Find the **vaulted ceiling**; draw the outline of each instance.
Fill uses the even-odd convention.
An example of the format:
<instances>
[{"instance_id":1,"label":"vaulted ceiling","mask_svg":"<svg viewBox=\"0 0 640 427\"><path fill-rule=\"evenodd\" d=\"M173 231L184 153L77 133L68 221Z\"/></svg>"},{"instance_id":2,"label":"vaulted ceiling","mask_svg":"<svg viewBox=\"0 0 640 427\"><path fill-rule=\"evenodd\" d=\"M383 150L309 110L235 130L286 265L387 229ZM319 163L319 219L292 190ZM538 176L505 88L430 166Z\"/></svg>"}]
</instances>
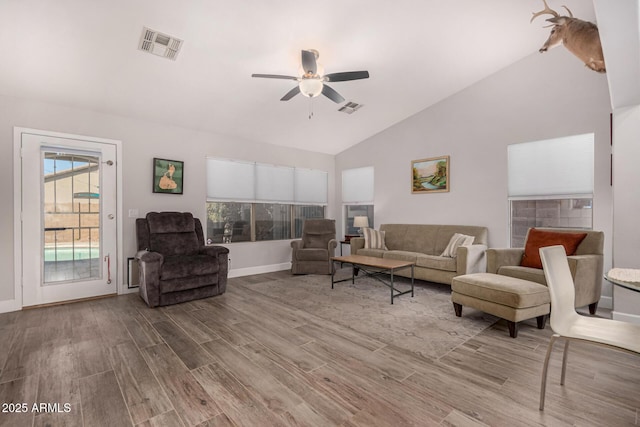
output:
<instances>
[{"instance_id":1,"label":"vaulted ceiling","mask_svg":"<svg viewBox=\"0 0 640 427\"><path fill-rule=\"evenodd\" d=\"M542 0L401 0L394 2L358 0L326 0L321 2L237 0L225 2L206 0L175 1L161 0L5 0L0 3L0 94L32 99L253 140L335 154L537 51L549 34L542 19L529 23L532 12L543 9ZM301 49L317 49L326 73L368 69L370 79L331 84L347 100L364 105L352 115L336 111L341 106L324 97L310 99L299 95L285 103L279 99L295 85L295 81L250 78L252 73L298 75ZM185 41L175 62L137 50L138 43L145 26ZM566 2L576 16L595 22L594 8L591 2L571 0ZM559 1L549 0L551 7L562 11Z\"/></svg>"}]
</instances>

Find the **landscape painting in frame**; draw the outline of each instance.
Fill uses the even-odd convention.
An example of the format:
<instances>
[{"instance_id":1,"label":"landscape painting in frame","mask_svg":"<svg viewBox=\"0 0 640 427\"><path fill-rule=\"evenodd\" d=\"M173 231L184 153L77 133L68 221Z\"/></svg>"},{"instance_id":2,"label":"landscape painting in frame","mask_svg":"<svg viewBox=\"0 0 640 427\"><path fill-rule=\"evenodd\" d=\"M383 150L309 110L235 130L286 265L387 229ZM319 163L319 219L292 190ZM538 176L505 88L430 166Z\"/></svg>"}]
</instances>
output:
<instances>
[{"instance_id":1,"label":"landscape painting in frame","mask_svg":"<svg viewBox=\"0 0 640 427\"><path fill-rule=\"evenodd\" d=\"M154 166L153 187L153 193L183 194L184 162L180 161L156 158L153 159Z\"/></svg>"},{"instance_id":2,"label":"landscape painting in frame","mask_svg":"<svg viewBox=\"0 0 640 427\"><path fill-rule=\"evenodd\" d=\"M449 156L436 157L417 160L412 161L412 193L417 194L422 193L449 192Z\"/></svg>"}]
</instances>

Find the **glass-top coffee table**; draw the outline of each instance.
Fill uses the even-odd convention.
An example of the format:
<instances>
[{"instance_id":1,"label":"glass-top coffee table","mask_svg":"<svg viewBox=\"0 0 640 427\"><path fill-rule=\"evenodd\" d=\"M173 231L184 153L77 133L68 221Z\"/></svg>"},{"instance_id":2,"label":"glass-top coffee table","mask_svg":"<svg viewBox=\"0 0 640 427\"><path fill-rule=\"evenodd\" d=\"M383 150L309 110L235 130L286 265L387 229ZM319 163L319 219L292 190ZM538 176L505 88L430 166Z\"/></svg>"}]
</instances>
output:
<instances>
[{"instance_id":1,"label":"glass-top coffee table","mask_svg":"<svg viewBox=\"0 0 640 427\"><path fill-rule=\"evenodd\" d=\"M390 288L391 298L392 305L395 297L409 293L414 297L414 262L373 257L357 255L347 255L349 256L331 257L332 262L352 264L352 277L335 281L335 268L332 268L331 281L331 287L334 288L334 284L350 280L355 284L357 270L361 270L366 274L359 277L370 277L374 278L386 286ZM411 289L403 292L394 287L394 271L405 268L411 268ZM391 277L388 282L379 277L387 274Z\"/></svg>"},{"instance_id":2,"label":"glass-top coffee table","mask_svg":"<svg viewBox=\"0 0 640 427\"><path fill-rule=\"evenodd\" d=\"M633 291L640 292L640 269L617 268L613 268L604 275L606 280L612 283L612 284L620 286Z\"/></svg>"}]
</instances>

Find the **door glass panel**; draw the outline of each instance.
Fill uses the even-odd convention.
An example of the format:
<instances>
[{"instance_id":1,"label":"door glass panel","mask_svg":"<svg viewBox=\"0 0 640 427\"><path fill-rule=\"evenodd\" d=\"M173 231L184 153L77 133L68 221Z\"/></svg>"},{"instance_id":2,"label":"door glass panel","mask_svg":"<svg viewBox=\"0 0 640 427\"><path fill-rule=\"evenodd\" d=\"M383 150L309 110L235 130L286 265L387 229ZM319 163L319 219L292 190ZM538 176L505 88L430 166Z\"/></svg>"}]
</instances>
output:
<instances>
[{"instance_id":1,"label":"door glass panel","mask_svg":"<svg viewBox=\"0 0 640 427\"><path fill-rule=\"evenodd\" d=\"M94 279L101 277L100 246L100 195L99 190L100 156L86 154L51 152L45 151L43 157L44 184L43 197L43 222L44 226L43 253L44 266L43 270L44 284Z\"/></svg>"}]
</instances>

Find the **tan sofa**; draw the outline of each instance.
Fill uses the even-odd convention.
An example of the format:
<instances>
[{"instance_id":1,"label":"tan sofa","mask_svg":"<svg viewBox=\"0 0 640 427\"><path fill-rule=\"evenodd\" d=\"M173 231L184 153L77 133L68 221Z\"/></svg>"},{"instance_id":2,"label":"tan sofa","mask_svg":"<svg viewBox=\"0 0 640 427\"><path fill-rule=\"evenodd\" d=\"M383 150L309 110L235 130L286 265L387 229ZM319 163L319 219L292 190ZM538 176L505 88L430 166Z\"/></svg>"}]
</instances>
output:
<instances>
[{"instance_id":1,"label":"tan sofa","mask_svg":"<svg viewBox=\"0 0 640 427\"><path fill-rule=\"evenodd\" d=\"M587 235L577 248L575 254L568 257L569 263L575 286L575 307L589 306L590 314L595 314L601 294L601 290L603 274L603 257L604 233L600 231L578 229L536 228L538 230L571 233L587 233ZM546 285L545 275L542 269L533 268L520 266L525 248L518 248L498 249L492 248L487 250L487 272L512 277Z\"/></svg>"},{"instance_id":2,"label":"tan sofa","mask_svg":"<svg viewBox=\"0 0 640 427\"><path fill-rule=\"evenodd\" d=\"M364 249L365 240L361 237L351 238L351 254L409 261L415 262L414 274L417 279L451 285L452 279L457 276L470 273L486 272L485 252L487 248L488 231L486 227L476 226L454 225L402 224L382 224L379 229L385 232L385 242L388 250L378 249ZM451 238L456 233L475 236L473 246L459 247L456 258L440 256L447 246ZM400 270L394 274L410 277L410 270Z\"/></svg>"}]
</instances>

